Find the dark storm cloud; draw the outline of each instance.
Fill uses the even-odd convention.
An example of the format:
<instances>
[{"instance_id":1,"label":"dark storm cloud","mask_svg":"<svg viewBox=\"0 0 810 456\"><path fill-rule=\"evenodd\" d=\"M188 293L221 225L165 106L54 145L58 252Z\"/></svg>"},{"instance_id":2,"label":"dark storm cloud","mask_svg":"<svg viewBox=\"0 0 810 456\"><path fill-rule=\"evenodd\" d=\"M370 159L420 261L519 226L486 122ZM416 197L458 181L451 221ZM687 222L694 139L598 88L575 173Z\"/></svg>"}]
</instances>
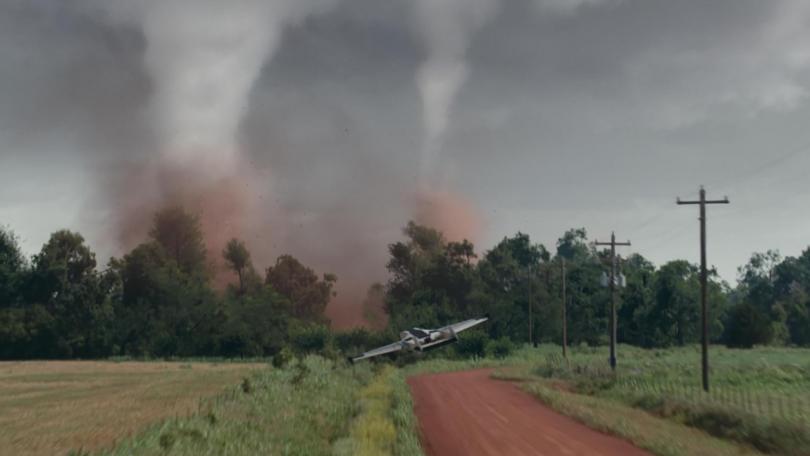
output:
<instances>
[{"instance_id":1,"label":"dark storm cloud","mask_svg":"<svg viewBox=\"0 0 810 456\"><path fill-rule=\"evenodd\" d=\"M71 7L74 2L31 1L13 1L0 4L0 92L4 101L0 113L0 123L3 127L3 145L6 153L18 146L25 155L40 153L49 149L58 155L75 155L77 151L69 148L79 145L80 153L99 155L111 151L120 151L125 144L128 152L141 148L149 138L140 113L148 98L149 82L141 67L140 61L144 43L139 33L132 29L111 26L93 14ZM69 146L60 154L57 146L65 140Z\"/></svg>"},{"instance_id":2,"label":"dark storm cloud","mask_svg":"<svg viewBox=\"0 0 810 456\"><path fill-rule=\"evenodd\" d=\"M694 260L695 214L672 203L707 182L710 191L728 192L733 206L718 210L710 225L714 249L711 258L728 280L750 251L776 247L793 255L808 243L798 234L810 226L800 210L801 198L772 202L800 190L801 170L810 167L806 153L763 168L774 157L810 143L806 128L810 38L807 5L800 0L766 2L754 0L608 0L602 1L502 0L495 15L470 36L465 57L469 73L451 106L448 128L435 165L453 187L475 202L488 220L484 245L520 229L550 245L567 227L584 225L597 237L616 229L619 236L632 237L637 250L659 262L682 255ZM384 262L385 248L410 215L406 196L417 182L424 132L417 69L430 54L409 1L348 0L285 29L278 47L252 89L237 137L253 166L267 175L263 194L285 208L300 236L288 234L272 240L302 256L326 256L334 267L342 265L345 246L359 243L356 231L372 241L358 248L374 265ZM155 84L143 64L146 41L138 27L115 20L82 2L16 2L0 5L0 150L2 185L0 220L30 239L25 248L34 251L50 231L67 224L102 239L106 182L115 176L116 163L149 156L158 146L146 115ZM760 235L769 214L785 220L770 239ZM319 226L332 226L338 241L332 243ZM46 179L55 189L31 185L33 179ZM71 204L48 203L56 192ZM29 214L49 210L47 223ZM72 211L83 206L87 218L78 219ZM98 246L113 253L116 246Z\"/></svg>"}]
</instances>

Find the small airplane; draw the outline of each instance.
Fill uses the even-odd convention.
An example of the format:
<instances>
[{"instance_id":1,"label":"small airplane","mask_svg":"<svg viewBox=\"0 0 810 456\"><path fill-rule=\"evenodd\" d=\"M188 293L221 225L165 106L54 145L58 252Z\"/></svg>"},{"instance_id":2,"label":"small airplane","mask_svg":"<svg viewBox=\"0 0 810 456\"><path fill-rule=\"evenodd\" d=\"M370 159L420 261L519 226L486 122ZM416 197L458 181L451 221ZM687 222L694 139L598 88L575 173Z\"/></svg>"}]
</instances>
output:
<instances>
[{"instance_id":1,"label":"small airplane","mask_svg":"<svg viewBox=\"0 0 810 456\"><path fill-rule=\"evenodd\" d=\"M458 333L478 325L488 320L488 317L477 319L470 319L457 323L436 329L414 328L400 332L400 341L365 352L355 357L349 357L348 360L352 363L365 359L400 351L418 351L422 352L455 342L459 339Z\"/></svg>"}]
</instances>

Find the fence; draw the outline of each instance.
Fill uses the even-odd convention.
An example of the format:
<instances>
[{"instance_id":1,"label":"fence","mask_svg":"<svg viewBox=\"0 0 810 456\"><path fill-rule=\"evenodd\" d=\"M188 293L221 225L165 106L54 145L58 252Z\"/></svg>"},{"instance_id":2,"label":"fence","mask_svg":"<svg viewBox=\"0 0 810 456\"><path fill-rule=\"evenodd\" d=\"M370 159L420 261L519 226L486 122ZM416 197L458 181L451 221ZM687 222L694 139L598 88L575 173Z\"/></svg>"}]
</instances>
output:
<instances>
[{"instance_id":1,"label":"fence","mask_svg":"<svg viewBox=\"0 0 810 456\"><path fill-rule=\"evenodd\" d=\"M636 400L642 396L662 397L672 400L753 415L769 419L781 419L802 424L810 429L810 393L805 384L793 386L786 384L778 386L773 385L749 384L727 385L718 380L713 384L708 394L703 391L696 376L693 383L681 376L657 377L652 373L643 369L624 371L614 374L604 363L594 363L595 359L586 359L568 360L557 354L549 354L536 372L542 376L565 378L575 382L590 378L606 380L599 385L609 393Z\"/></svg>"},{"instance_id":2,"label":"fence","mask_svg":"<svg viewBox=\"0 0 810 456\"><path fill-rule=\"evenodd\" d=\"M698 384L692 385L680 382L631 376L617 378L616 392L633 395L644 395L663 396L671 399L736 411L771 419L776 418L798 422L810 427L810 392L796 388L785 388L778 390L765 391L743 386L714 386L706 394Z\"/></svg>"}]
</instances>

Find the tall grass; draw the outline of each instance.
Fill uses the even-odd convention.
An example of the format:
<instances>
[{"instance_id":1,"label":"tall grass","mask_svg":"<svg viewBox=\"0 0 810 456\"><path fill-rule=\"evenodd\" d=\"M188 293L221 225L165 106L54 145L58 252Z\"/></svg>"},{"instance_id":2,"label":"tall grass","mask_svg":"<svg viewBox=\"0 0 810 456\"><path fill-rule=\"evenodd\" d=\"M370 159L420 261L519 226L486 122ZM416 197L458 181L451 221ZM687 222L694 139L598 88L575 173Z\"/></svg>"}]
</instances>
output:
<instances>
[{"instance_id":1,"label":"tall grass","mask_svg":"<svg viewBox=\"0 0 810 456\"><path fill-rule=\"evenodd\" d=\"M616 391L627 396L631 399L648 396L659 396L686 403L698 403L720 409L749 414L775 420L783 420L810 427L810 400L803 391L793 391L789 388L764 391L742 386L719 386L711 388L710 394L704 393L699 385L686 385L667 379L656 379L625 377L617 380Z\"/></svg>"},{"instance_id":2,"label":"tall grass","mask_svg":"<svg viewBox=\"0 0 810 456\"><path fill-rule=\"evenodd\" d=\"M753 446L762 451L775 454L808 455L810 451L810 366L807 350L763 348L752 350L733 350L717 347L712 349L711 393L703 392L700 385L699 353L696 347L665 350L643 350L631 347L621 347L620 367L614 374L592 349L575 350L568 361L552 352L545 353L543 361L536 364L534 372L537 376L564 380L576 392L615 400L703 430L713 435Z\"/></svg>"},{"instance_id":3,"label":"tall grass","mask_svg":"<svg viewBox=\"0 0 810 456\"><path fill-rule=\"evenodd\" d=\"M557 388L553 382L545 381L525 382L521 387L558 412L571 417L594 429L626 439L654 454L665 456L727 456L760 455L758 451L744 447L712 436L674 421L662 419L637 408L612 400L592 395L574 394Z\"/></svg>"},{"instance_id":4,"label":"tall grass","mask_svg":"<svg viewBox=\"0 0 810 456\"><path fill-rule=\"evenodd\" d=\"M399 370L391 366L385 365L374 380L359 392L358 397L360 412L352 424L349 437L336 445L336 455L377 456L393 455L402 456L418 456L422 454L418 438L416 421L413 411L413 404L403 376Z\"/></svg>"},{"instance_id":5,"label":"tall grass","mask_svg":"<svg viewBox=\"0 0 810 456\"><path fill-rule=\"evenodd\" d=\"M591 393L597 391L633 401L639 397L659 396L685 403L698 403L733 412L750 414L765 418L783 420L806 426L810 425L810 352L791 349L730 350L719 348L714 350L710 393L703 392L699 376L699 354L690 347L676 350L656 350L648 351L626 347L630 355L615 375L605 364L597 362L587 354L575 354L568 362L555 354L547 354L543 362L537 364L535 372L541 376L567 379L582 392Z\"/></svg>"},{"instance_id":6,"label":"tall grass","mask_svg":"<svg viewBox=\"0 0 810 456\"><path fill-rule=\"evenodd\" d=\"M349 434L349 424L359 410L356 393L371 380L373 374L369 365L359 365L352 368L315 356L311 356L299 361L295 361L283 369L264 368L231 388L226 393L209 400L200 401L197 412L191 416L167 420L121 443L113 449L102 453L109 456L138 455L253 455L257 454L290 455L332 455L334 444Z\"/></svg>"},{"instance_id":7,"label":"tall grass","mask_svg":"<svg viewBox=\"0 0 810 456\"><path fill-rule=\"evenodd\" d=\"M398 369L393 374L389 380L393 388L393 408L391 412L397 431L397 441L395 454L398 456L420 456L423 454L419 437L417 420L414 411L414 407L409 387L406 383L404 373Z\"/></svg>"}]
</instances>

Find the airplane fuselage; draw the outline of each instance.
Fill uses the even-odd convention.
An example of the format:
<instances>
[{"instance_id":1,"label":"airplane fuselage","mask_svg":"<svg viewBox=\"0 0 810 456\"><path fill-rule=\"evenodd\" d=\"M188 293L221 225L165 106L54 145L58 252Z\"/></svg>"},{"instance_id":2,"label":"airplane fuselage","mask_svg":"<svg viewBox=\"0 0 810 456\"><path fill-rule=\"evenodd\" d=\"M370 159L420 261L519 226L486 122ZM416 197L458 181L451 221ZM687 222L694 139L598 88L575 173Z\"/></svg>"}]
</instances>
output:
<instances>
[{"instance_id":1,"label":"airplane fuselage","mask_svg":"<svg viewBox=\"0 0 810 456\"><path fill-rule=\"evenodd\" d=\"M462 332L487 321L488 317L482 318L470 319L436 329L414 328L400 332L400 340L381 347L369 350L357 356L347 358L352 363L357 361L394 353L400 351L425 351L452 343L458 340L458 333Z\"/></svg>"},{"instance_id":2,"label":"airplane fuselage","mask_svg":"<svg viewBox=\"0 0 810 456\"><path fill-rule=\"evenodd\" d=\"M400 333L401 343L404 350L412 350L423 351L452 343L458 340L457 335L451 330L442 331L430 329L413 328Z\"/></svg>"}]
</instances>

